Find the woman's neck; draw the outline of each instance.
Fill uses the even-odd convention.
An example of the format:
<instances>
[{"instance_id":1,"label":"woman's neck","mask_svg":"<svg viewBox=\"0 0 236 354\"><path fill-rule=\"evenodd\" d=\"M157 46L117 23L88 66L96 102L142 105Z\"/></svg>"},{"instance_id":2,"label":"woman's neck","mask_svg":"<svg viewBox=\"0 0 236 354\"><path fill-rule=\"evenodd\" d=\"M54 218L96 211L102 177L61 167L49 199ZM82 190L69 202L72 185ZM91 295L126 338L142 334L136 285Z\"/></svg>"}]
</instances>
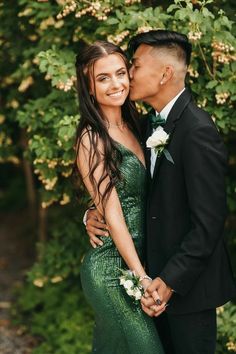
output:
<instances>
[{"instance_id":1,"label":"woman's neck","mask_svg":"<svg viewBox=\"0 0 236 354\"><path fill-rule=\"evenodd\" d=\"M102 109L102 112L108 125L113 126L119 126L123 124L123 120L122 116L121 107L106 107L106 109Z\"/></svg>"}]
</instances>

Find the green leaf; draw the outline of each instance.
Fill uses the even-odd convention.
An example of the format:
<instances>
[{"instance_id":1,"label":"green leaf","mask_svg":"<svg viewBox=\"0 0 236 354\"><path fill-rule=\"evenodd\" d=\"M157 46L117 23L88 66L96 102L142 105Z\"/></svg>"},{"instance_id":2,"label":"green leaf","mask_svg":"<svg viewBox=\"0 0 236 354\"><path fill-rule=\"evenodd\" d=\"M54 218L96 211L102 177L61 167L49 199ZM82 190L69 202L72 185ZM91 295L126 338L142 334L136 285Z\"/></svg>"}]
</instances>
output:
<instances>
[{"instance_id":1,"label":"green leaf","mask_svg":"<svg viewBox=\"0 0 236 354\"><path fill-rule=\"evenodd\" d=\"M215 17L205 6L202 11L204 17L210 17L214 19Z\"/></svg>"},{"instance_id":2,"label":"green leaf","mask_svg":"<svg viewBox=\"0 0 236 354\"><path fill-rule=\"evenodd\" d=\"M122 20L123 15L121 11L120 10L116 10L116 12L115 12L118 19L121 20Z\"/></svg>"},{"instance_id":3,"label":"green leaf","mask_svg":"<svg viewBox=\"0 0 236 354\"><path fill-rule=\"evenodd\" d=\"M213 80L209 82L208 82L206 86L206 88L211 89L218 85L218 81L214 80Z\"/></svg>"},{"instance_id":4,"label":"green leaf","mask_svg":"<svg viewBox=\"0 0 236 354\"><path fill-rule=\"evenodd\" d=\"M170 5L167 9L167 13L169 13L173 11L174 10L179 9L179 6L175 4Z\"/></svg>"},{"instance_id":5,"label":"green leaf","mask_svg":"<svg viewBox=\"0 0 236 354\"><path fill-rule=\"evenodd\" d=\"M118 19L114 18L108 18L108 20L106 22L107 24L112 25L116 24L120 22Z\"/></svg>"},{"instance_id":6,"label":"green leaf","mask_svg":"<svg viewBox=\"0 0 236 354\"><path fill-rule=\"evenodd\" d=\"M173 165L174 163L174 161L171 155L167 149L165 149L164 148L163 153L168 161L170 161Z\"/></svg>"},{"instance_id":7,"label":"green leaf","mask_svg":"<svg viewBox=\"0 0 236 354\"><path fill-rule=\"evenodd\" d=\"M177 10L175 14L176 19L182 20L187 19L188 15L188 10L186 9L180 9L182 10Z\"/></svg>"}]
</instances>

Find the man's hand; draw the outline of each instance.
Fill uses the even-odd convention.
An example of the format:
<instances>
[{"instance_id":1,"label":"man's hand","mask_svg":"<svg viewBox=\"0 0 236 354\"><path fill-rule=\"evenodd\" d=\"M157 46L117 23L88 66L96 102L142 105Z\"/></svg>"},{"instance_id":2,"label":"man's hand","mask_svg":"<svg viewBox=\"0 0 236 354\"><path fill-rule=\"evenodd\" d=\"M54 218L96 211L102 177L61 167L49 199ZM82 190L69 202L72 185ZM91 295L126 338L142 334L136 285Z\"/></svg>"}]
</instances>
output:
<instances>
[{"instance_id":1,"label":"man's hand","mask_svg":"<svg viewBox=\"0 0 236 354\"><path fill-rule=\"evenodd\" d=\"M145 293L141 300L141 305L143 310L148 316L152 317L156 316L155 317L159 316L162 312L164 312L166 308L166 304L163 302L162 304L158 305L152 296L148 295L146 291ZM157 297L159 298L158 294Z\"/></svg>"},{"instance_id":2,"label":"man's hand","mask_svg":"<svg viewBox=\"0 0 236 354\"><path fill-rule=\"evenodd\" d=\"M88 210L87 214L86 227L87 232L90 239L90 242L93 248L95 248L98 246L102 246L103 242L96 236L109 236L108 227L105 223L105 222L102 216L98 211L97 209L90 209L92 210Z\"/></svg>"},{"instance_id":3,"label":"man's hand","mask_svg":"<svg viewBox=\"0 0 236 354\"><path fill-rule=\"evenodd\" d=\"M154 316L159 316L165 309L168 303L168 302L173 294L173 292L171 289L161 278L157 277L152 282L150 286L146 289L145 296L146 300L149 300L146 304L144 300L144 305L152 309L155 311ZM150 299L149 301L150 296L151 297L153 301L152 304ZM157 305L154 309L154 304Z\"/></svg>"}]
</instances>

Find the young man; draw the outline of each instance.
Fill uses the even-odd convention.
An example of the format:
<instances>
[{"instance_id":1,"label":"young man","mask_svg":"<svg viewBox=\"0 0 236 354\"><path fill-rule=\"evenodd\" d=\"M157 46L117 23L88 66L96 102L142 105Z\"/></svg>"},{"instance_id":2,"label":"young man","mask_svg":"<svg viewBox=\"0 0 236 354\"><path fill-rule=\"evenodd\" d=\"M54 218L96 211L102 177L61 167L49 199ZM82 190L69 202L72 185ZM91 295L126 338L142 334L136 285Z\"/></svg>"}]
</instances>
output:
<instances>
[{"instance_id":1,"label":"young man","mask_svg":"<svg viewBox=\"0 0 236 354\"><path fill-rule=\"evenodd\" d=\"M210 116L193 102L189 90L185 88L185 78L191 55L191 46L186 36L172 31L160 30L139 34L130 41L130 48L134 51L132 67L130 71L131 83L130 96L132 100L141 100L153 107L153 114L151 118L142 121L142 131L145 142L158 127L155 116L159 114L164 122L163 128L169 137L166 147L167 153L156 154L154 148L146 150L146 162L150 177L147 211L147 263L149 275L154 279L142 300L142 308L147 314L156 318L156 325L164 346L165 352L169 354L211 354L215 353L216 333L216 307L222 305L236 295L236 289L223 239L223 232L226 215L225 174L227 160L224 145ZM95 235L100 235L105 232L97 229L103 225L95 220L92 212L87 219L87 228L91 243L95 245L101 242ZM154 298L154 290L158 291L159 299Z\"/></svg>"}]
</instances>

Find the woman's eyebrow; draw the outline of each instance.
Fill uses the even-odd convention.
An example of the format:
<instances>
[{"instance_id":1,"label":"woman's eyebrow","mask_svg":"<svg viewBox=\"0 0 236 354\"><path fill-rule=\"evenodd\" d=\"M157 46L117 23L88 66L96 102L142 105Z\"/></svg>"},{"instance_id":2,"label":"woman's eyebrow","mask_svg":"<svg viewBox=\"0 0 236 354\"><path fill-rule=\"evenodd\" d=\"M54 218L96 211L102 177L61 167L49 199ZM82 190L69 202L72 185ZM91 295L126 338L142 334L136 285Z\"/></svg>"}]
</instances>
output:
<instances>
[{"instance_id":1,"label":"woman's eyebrow","mask_svg":"<svg viewBox=\"0 0 236 354\"><path fill-rule=\"evenodd\" d=\"M103 75L109 75L109 73L103 72L105 73L100 73L96 75L96 78ZM121 70L125 69L126 71L126 67L123 67L119 68L117 71L116 69L116 73L120 71Z\"/></svg>"}]
</instances>

